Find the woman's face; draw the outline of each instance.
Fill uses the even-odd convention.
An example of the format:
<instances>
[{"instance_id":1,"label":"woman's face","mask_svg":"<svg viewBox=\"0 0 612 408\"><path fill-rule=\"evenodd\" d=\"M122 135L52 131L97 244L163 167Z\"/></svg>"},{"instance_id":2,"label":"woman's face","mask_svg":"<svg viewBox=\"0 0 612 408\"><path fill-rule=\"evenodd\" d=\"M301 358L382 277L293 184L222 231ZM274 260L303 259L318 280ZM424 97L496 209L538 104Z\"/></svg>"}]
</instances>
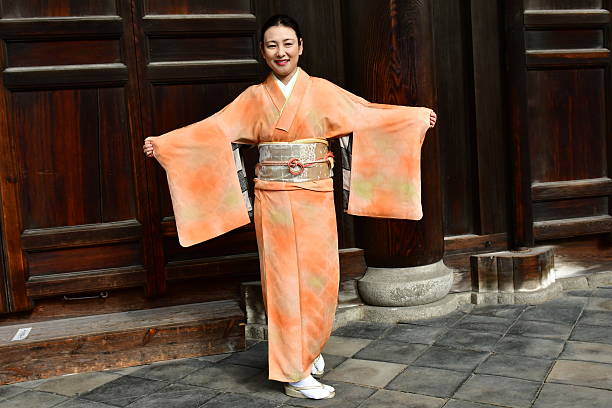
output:
<instances>
[{"instance_id":1,"label":"woman's face","mask_svg":"<svg viewBox=\"0 0 612 408\"><path fill-rule=\"evenodd\" d=\"M303 46L302 42L298 40L296 33L292 28L284 26L274 26L267 29L264 34L262 49L262 54L267 64L281 81L289 80L298 67L299 54L300 56L303 50Z\"/></svg>"}]
</instances>

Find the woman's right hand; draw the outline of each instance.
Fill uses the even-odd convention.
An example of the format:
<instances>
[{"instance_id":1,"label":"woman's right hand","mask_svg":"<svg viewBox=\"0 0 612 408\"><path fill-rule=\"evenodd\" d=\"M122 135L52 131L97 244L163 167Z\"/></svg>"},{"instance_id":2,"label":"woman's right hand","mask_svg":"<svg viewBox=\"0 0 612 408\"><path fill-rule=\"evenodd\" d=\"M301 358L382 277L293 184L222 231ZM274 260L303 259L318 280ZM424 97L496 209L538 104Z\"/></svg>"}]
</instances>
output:
<instances>
[{"instance_id":1,"label":"woman's right hand","mask_svg":"<svg viewBox=\"0 0 612 408\"><path fill-rule=\"evenodd\" d=\"M154 140L154 137L147 137L144 142L143 149L144 154L148 157L154 157L154 147L152 141L153 138Z\"/></svg>"}]
</instances>

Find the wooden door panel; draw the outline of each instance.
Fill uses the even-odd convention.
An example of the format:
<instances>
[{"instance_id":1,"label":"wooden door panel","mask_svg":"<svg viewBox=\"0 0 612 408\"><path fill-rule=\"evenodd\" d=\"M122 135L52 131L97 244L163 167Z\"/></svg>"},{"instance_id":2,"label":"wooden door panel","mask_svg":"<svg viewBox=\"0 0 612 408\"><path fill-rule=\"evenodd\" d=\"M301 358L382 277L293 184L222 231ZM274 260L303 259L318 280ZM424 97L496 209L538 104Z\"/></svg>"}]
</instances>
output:
<instances>
[{"instance_id":1,"label":"wooden door panel","mask_svg":"<svg viewBox=\"0 0 612 408\"><path fill-rule=\"evenodd\" d=\"M117 15L116 0L30 0L26 1L20 0L1 0L1 9L3 13L2 18L9 18L50 17L84 16L91 15L97 16L104 15Z\"/></svg>"},{"instance_id":2,"label":"wooden door panel","mask_svg":"<svg viewBox=\"0 0 612 408\"><path fill-rule=\"evenodd\" d=\"M179 15L202 14L210 14L251 13L251 0L144 0L146 15L165 14Z\"/></svg>"},{"instance_id":3,"label":"wooden door panel","mask_svg":"<svg viewBox=\"0 0 612 408\"><path fill-rule=\"evenodd\" d=\"M612 183L610 179L612 140L610 133L612 106L610 102L610 51L609 47L610 23L609 3L600 1L525 0L525 47L529 148L531 160L531 170L534 234L536 239L546 239L612 231L612 221L609 197L612 193Z\"/></svg>"},{"instance_id":4,"label":"wooden door panel","mask_svg":"<svg viewBox=\"0 0 612 408\"><path fill-rule=\"evenodd\" d=\"M158 135L200 120L213 114L230 102L247 87L260 79L260 69L257 61L256 20L250 1L144 1L137 1L135 21L139 29L137 43L145 45L137 50L142 81L141 96L144 128L145 134ZM253 225L248 225L217 238L190 248L182 248L178 243L169 193L165 173L155 161L149 161L148 173L151 205L155 227L154 236L160 238L156 260L165 271L165 277L170 280L182 277L207 276L213 271L208 265L213 261L216 266L219 257L253 252L257 250ZM228 258L223 261L228 274L241 273L238 260Z\"/></svg>"},{"instance_id":5,"label":"wooden door panel","mask_svg":"<svg viewBox=\"0 0 612 408\"><path fill-rule=\"evenodd\" d=\"M531 145L532 182L547 182L599 178L607 175L607 156L606 152L607 140L606 129L605 72L604 68L583 68L579 69L547 70L534 70L528 72L529 105L529 130Z\"/></svg>"},{"instance_id":6,"label":"wooden door panel","mask_svg":"<svg viewBox=\"0 0 612 408\"><path fill-rule=\"evenodd\" d=\"M128 2L55 0L42 2L22 2L2 1L4 15L0 22L0 35L2 39L2 83L0 89L7 114L1 130L0 151L7 164L2 169L1 187L5 225L4 240L13 244L7 248L7 268L12 310L23 310L30 306L29 298L147 284L148 288L157 287L152 273L146 281L151 239L144 233L149 229L146 202L146 188L142 174L141 144L132 20Z\"/></svg>"}]
</instances>

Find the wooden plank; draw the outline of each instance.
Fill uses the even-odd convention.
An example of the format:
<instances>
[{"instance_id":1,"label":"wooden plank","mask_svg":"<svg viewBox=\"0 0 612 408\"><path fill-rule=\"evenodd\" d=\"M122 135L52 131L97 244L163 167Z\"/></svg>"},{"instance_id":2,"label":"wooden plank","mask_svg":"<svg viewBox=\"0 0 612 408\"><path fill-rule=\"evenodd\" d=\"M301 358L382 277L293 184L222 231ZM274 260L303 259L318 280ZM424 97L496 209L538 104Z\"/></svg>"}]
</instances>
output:
<instances>
[{"instance_id":1,"label":"wooden plank","mask_svg":"<svg viewBox=\"0 0 612 408\"><path fill-rule=\"evenodd\" d=\"M543 240L559 238L565 238L586 235L612 232L612 215L602 215L600 216L586 217L562 220L540 221L534 223L534 235L537 240Z\"/></svg>"},{"instance_id":2,"label":"wooden plank","mask_svg":"<svg viewBox=\"0 0 612 408\"><path fill-rule=\"evenodd\" d=\"M66 374L139 365L161 360L190 357L242 350L245 346L244 327L245 319L237 301L218 301L153 309L48 321L28 324L32 329L29 336L22 341L14 342L9 341L21 325L0 327L0 384Z\"/></svg>"},{"instance_id":3,"label":"wooden plank","mask_svg":"<svg viewBox=\"0 0 612 408\"><path fill-rule=\"evenodd\" d=\"M492 234L508 231L508 189L507 136L502 125L505 121L504 100L498 89L503 89L501 50L501 27L499 26L500 2L487 0L472 0L471 8L472 57L473 65L475 125L477 158L480 234Z\"/></svg>"},{"instance_id":4,"label":"wooden plank","mask_svg":"<svg viewBox=\"0 0 612 408\"><path fill-rule=\"evenodd\" d=\"M28 229L23 232L21 236L22 246L25 251L92 245L139 240L142 236L142 225L136 220L121 221L95 224L39 229Z\"/></svg>"},{"instance_id":5,"label":"wooden plank","mask_svg":"<svg viewBox=\"0 0 612 408\"><path fill-rule=\"evenodd\" d=\"M174 33L188 33L192 34L205 33L234 34L246 33L251 34L256 30L256 16L252 14L190 14L186 15L145 15L142 20L143 27L147 35L162 35Z\"/></svg>"},{"instance_id":6,"label":"wooden plank","mask_svg":"<svg viewBox=\"0 0 612 408\"><path fill-rule=\"evenodd\" d=\"M144 286L146 283L146 272L144 268L140 266L127 267L88 271L72 273L65 273L37 276L30 277L26 283L27 295L32 298L36 298L66 294L71 294L102 291L121 288L126 288Z\"/></svg>"},{"instance_id":7,"label":"wooden plank","mask_svg":"<svg viewBox=\"0 0 612 408\"><path fill-rule=\"evenodd\" d=\"M95 85L100 86L104 85L113 86L124 85L128 78L128 71L126 65L119 63L111 64L98 64L55 66L25 67L18 67L8 68L3 71L4 82L7 89L13 90L36 89L55 87L73 87L91 85Z\"/></svg>"},{"instance_id":8,"label":"wooden plank","mask_svg":"<svg viewBox=\"0 0 612 408\"><path fill-rule=\"evenodd\" d=\"M526 58L527 66L531 68L536 67L559 67L574 66L578 65L583 66L605 66L609 64L610 54L610 50L606 49L578 49L556 50L526 50Z\"/></svg>"},{"instance_id":9,"label":"wooden plank","mask_svg":"<svg viewBox=\"0 0 612 408\"><path fill-rule=\"evenodd\" d=\"M534 202L541 201L563 199L612 195L612 179L605 177L601 178L580 180L575 180L552 182L537 182L532 184L532 194Z\"/></svg>"},{"instance_id":10,"label":"wooden plank","mask_svg":"<svg viewBox=\"0 0 612 408\"><path fill-rule=\"evenodd\" d=\"M87 17L78 17L48 18L0 19L0 38L7 40L16 39L47 39L56 37L69 38L82 38L82 36L109 37L119 38L122 32L122 26L123 22L121 17L115 16L102 17L100 16L89 16Z\"/></svg>"},{"instance_id":11,"label":"wooden plank","mask_svg":"<svg viewBox=\"0 0 612 408\"><path fill-rule=\"evenodd\" d=\"M503 250L507 249L508 243L508 237L507 233L500 233L496 234L479 235L471 234L460 235L445 237L444 243L445 245L445 255L452 255L462 253L473 253L485 251L490 252Z\"/></svg>"},{"instance_id":12,"label":"wooden plank","mask_svg":"<svg viewBox=\"0 0 612 408\"><path fill-rule=\"evenodd\" d=\"M367 267L365 261L363 249L357 248L347 248L339 250L340 276L340 281L347 281L361 278L365 274Z\"/></svg>"},{"instance_id":13,"label":"wooden plank","mask_svg":"<svg viewBox=\"0 0 612 408\"><path fill-rule=\"evenodd\" d=\"M193 260L169 262L166 267L166 274L169 281L190 279L201 277L210 277L227 276L228 271L233 271L232 275L238 274L255 277L259 275L259 258L257 253L251 253L249 254L244 254L206 258L198 262ZM343 281L360 278L364 274L367 267L365 261L363 249L355 248L339 249L340 279Z\"/></svg>"},{"instance_id":14,"label":"wooden plank","mask_svg":"<svg viewBox=\"0 0 612 408\"><path fill-rule=\"evenodd\" d=\"M561 27L602 27L610 23L610 11L603 9L583 9L581 10L526 10L524 14L524 23L527 28L540 28L544 27L548 28Z\"/></svg>"},{"instance_id":15,"label":"wooden plank","mask_svg":"<svg viewBox=\"0 0 612 408\"><path fill-rule=\"evenodd\" d=\"M168 83L189 80L193 81L248 80L255 80L257 76L257 71L259 64L256 59L248 59L225 60L191 61L163 62L155 62L147 65L147 78L154 83Z\"/></svg>"}]
</instances>

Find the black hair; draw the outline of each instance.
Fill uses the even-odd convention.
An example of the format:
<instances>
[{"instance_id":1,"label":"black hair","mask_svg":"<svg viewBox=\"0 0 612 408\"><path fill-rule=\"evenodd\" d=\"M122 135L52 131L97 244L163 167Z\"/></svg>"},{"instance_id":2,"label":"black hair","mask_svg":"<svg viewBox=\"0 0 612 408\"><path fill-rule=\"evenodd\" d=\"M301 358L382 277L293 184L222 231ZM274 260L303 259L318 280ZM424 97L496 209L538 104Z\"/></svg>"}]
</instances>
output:
<instances>
[{"instance_id":1,"label":"black hair","mask_svg":"<svg viewBox=\"0 0 612 408\"><path fill-rule=\"evenodd\" d=\"M264 36L265 32L271 27L278 26L285 26L293 29L295 32L298 39L298 43L302 43L302 35L300 30L299 25L296 20L291 17L287 15L281 14L276 14L267 19L263 25L261 31L260 41L263 45Z\"/></svg>"}]
</instances>

